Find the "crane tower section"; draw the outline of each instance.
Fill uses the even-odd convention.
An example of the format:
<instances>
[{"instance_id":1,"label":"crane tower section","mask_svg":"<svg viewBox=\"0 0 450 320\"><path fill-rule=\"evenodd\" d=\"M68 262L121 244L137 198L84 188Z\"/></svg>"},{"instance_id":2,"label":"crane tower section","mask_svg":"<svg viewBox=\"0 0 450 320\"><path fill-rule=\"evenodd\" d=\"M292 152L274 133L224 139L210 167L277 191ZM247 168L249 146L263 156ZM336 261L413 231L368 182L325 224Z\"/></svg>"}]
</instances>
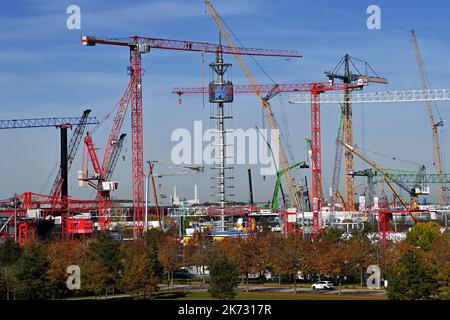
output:
<instances>
[{"instance_id":1,"label":"crane tower section","mask_svg":"<svg viewBox=\"0 0 450 320\"><path fill-rule=\"evenodd\" d=\"M209 65L211 70L211 81L209 85L209 101L212 105L210 118L213 124L216 128L213 132L215 133L216 142L214 150L212 170L214 171L212 179L213 196L218 204L220 213L219 216L220 221L219 228L223 231L225 230L226 216L225 208L233 194L227 190L234 189L233 180L234 178L232 174L233 166L227 164L227 147L230 146L227 137L226 121L232 120L231 108L226 111L227 107L233 100L233 85L230 79L226 80L226 76L230 74L231 64L224 63L222 54L219 50L216 55L216 60Z\"/></svg>"}]
</instances>

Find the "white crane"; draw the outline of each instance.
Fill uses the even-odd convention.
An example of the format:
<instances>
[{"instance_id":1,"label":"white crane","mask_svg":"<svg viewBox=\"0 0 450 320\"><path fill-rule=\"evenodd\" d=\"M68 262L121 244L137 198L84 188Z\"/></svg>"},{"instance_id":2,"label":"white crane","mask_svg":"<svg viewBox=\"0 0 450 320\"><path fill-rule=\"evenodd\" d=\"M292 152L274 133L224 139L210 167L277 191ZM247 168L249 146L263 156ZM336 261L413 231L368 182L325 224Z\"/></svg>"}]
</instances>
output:
<instances>
[{"instance_id":1,"label":"white crane","mask_svg":"<svg viewBox=\"0 0 450 320\"><path fill-rule=\"evenodd\" d=\"M383 103L406 102L415 102L438 101L450 101L450 89L429 89L427 90L411 90L393 91L375 92L365 93L361 92L352 94L352 103ZM342 103L342 99L346 98L346 94L329 93L321 94L321 104L331 104ZM311 94L292 94L288 102L292 104L310 104L311 100Z\"/></svg>"}]
</instances>

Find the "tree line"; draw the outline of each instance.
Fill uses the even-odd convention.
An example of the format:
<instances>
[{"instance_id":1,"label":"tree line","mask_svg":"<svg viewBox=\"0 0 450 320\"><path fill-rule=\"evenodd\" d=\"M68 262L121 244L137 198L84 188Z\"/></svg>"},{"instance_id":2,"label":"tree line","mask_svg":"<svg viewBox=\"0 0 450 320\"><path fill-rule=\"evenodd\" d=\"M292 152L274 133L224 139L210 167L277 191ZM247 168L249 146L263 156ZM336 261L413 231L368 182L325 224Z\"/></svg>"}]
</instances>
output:
<instances>
[{"instance_id":1,"label":"tree line","mask_svg":"<svg viewBox=\"0 0 450 320\"><path fill-rule=\"evenodd\" d=\"M183 268L197 267L204 284L208 283L211 296L218 298L230 298L234 296L234 289L240 282L247 292L252 278L265 279L270 275L281 284L282 278L290 282L296 293L298 281L309 282L321 280L330 280L337 284L347 281L365 286L367 266L376 264L381 268L382 278L388 281L387 292L390 299L450 299L450 253L449 231L441 232L439 225L431 222L418 224L409 231L405 240L384 245L372 242L364 231L354 231L351 237L336 229L326 230L312 241L307 241L298 236L283 237L264 228L245 237L231 237L218 241L214 240L210 231L196 232L190 240L183 244L176 234L167 234L154 230L149 231L142 240L130 242L120 242L107 233L100 234L96 239L86 241L32 242L20 247L12 240L6 240L0 247L0 299L60 299L93 295L98 297L121 293L129 294L136 298L151 298L159 289L161 284L166 284L173 289L176 272ZM68 276L65 269L70 265L79 265L81 272L81 290L68 290L66 283Z\"/></svg>"}]
</instances>

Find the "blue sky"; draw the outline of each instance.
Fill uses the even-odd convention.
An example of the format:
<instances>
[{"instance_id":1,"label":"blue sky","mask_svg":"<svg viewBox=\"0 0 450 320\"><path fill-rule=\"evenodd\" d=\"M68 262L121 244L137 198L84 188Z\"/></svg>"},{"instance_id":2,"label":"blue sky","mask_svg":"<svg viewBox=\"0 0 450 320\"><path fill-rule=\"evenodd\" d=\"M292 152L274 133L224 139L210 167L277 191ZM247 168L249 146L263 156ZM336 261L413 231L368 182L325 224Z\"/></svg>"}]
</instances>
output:
<instances>
[{"instance_id":1,"label":"blue sky","mask_svg":"<svg viewBox=\"0 0 450 320\"><path fill-rule=\"evenodd\" d=\"M108 46L84 47L79 43L82 34L114 37L138 35L151 37L217 42L217 31L201 0L167 1L19 1L3 3L0 18L0 92L2 99L0 119L64 116L80 116L87 106L93 109L92 115L101 120L121 96L128 81L126 70L128 59L128 49ZM450 5L445 1L330 1L217 0L212 2L245 47L298 49L303 55L302 59L257 58L259 62L276 82L297 83L325 80L322 72L332 69L345 53L369 62L378 74L389 79L389 85L370 85L366 91L377 91L421 88L409 31L415 27L431 86L435 88L450 88L450 54L448 13ZM144 134L146 159L169 159L171 148L170 135L175 128L186 128L192 131L194 119L209 123L209 107L202 108L202 97L185 97L181 107L170 90L175 86L201 86L201 55L196 53L153 50L143 58L144 70ZM425 106L417 103L406 104L354 105L354 131L356 144L371 150L426 165L428 172L432 172L432 138ZM48 192L43 186L59 157L59 138L57 129L2 130L0 199L23 191ZM294 153L297 160L305 160L306 154L303 138L309 136L309 105L288 105L289 94L283 96ZM338 106L324 105L322 109L324 185L325 195L330 185L334 153L334 143L339 117ZM233 104L235 128L251 128L262 125L260 105L254 96L238 96ZM115 196L123 198L131 196L131 139L127 138L124 150L125 160L121 159L116 170L121 189ZM199 184L200 199L206 200L211 192L209 174L202 176L185 176L176 180L179 195L192 198L194 181ZM255 199L262 202L270 199L274 184L273 177L262 178L254 169ZM236 200L248 200L246 165L235 168ZM81 168L81 149L72 167L70 193L79 198L94 197L93 191L78 189L75 171ZM67 30L66 25L66 9L71 3L81 7L81 30ZM381 7L381 30L369 30L366 26L366 9L371 3ZM413 170L419 166L370 155L387 168L403 168ZM101 156L110 126L110 120L96 132L95 140ZM176 179L168 177L160 180L164 192L170 194ZM248 59L259 83L269 83L269 79ZM247 83L236 63L233 69L233 83ZM445 120L450 119L449 103L439 103L440 116ZM280 97L272 100L273 108L281 123ZM445 145L445 167L449 170L450 150ZM122 129L131 136L129 114ZM363 179L356 181L360 191L364 190ZM357 161L357 169L364 169L365 165ZM205 61L210 62L214 57L208 54ZM445 129L447 144L449 129ZM228 61L235 63L231 56Z\"/></svg>"}]
</instances>

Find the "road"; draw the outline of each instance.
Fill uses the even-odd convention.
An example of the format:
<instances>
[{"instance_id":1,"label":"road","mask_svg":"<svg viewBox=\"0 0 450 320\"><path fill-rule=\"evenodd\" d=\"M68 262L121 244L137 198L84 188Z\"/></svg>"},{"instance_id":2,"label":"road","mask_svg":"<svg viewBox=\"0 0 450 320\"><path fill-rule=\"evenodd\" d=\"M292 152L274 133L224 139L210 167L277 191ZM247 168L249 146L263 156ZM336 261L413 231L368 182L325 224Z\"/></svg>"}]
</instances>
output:
<instances>
[{"instance_id":1,"label":"road","mask_svg":"<svg viewBox=\"0 0 450 320\"><path fill-rule=\"evenodd\" d=\"M268 292L289 293L293 293L295 288L291 287L284 287L256 285L249 285L249 289L248 292ZM373 290L361 288L362 289L355 289L341 288L341 295L351 294L352 295L385 295L387 291L383 290ZM174 289L179 290L185 290L195 292L206 292L208 287L207 285L186 285L178 284L174 285ZM338 289L330 290L314 290L310 288L302 287L297 287L297 292L302 293L336 294L340 294ZM246 291L245 285L241 285L237 287L237 291L242 292ZM169 286L165 285L160 285L160 289L169 289Z\"/></svg>"}]
</instances>

